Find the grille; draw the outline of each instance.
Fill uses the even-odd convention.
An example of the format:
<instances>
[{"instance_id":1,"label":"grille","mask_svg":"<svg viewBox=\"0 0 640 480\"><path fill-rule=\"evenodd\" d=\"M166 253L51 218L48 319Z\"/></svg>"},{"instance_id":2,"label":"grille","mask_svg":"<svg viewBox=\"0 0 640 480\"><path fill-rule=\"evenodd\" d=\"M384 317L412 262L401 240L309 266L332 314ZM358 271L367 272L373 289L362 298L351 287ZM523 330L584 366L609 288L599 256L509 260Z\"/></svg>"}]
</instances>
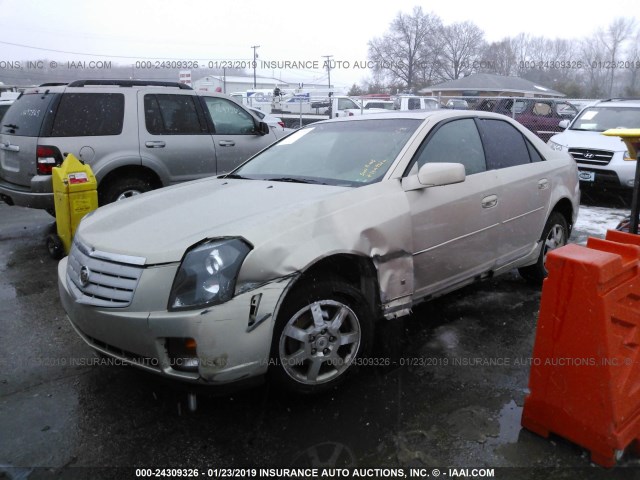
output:
<instances>
[{"instance_id":1,"label":"grille","mask_svg":"<svg viewBox=\"0 0 640 480\"><path fill-rule=\"evenodd\" d=\"M133 298L138 282L143 270L140 266L117 262L104 259L107 254L102 254L102 258L97 258L93 255L87 254L85 249L74 242L69 255L67 270L67 284L77 300L81 303L102 307L124 307L129 306Z\"/></svg>"},{"instance_id":2,"label":"grille","mask_svg":"<svg viewBox=\"0 0 640 480\"><path fill-rule=\"evenodd\" d=\"M614 155L612 151L575 148L573 148L568 151L577 163L588 165L608 165Z\"/></svg>"}]
</instances>

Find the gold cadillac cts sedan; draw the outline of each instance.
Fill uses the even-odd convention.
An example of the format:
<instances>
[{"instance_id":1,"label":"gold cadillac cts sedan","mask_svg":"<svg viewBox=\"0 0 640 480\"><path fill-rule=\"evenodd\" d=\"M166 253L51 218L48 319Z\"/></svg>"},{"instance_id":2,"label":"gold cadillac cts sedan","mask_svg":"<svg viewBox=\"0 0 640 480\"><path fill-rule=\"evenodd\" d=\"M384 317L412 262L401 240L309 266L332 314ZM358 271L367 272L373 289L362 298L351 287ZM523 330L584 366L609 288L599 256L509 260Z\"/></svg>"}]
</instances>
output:
<instances>
[{"instance_id":1,"label":"gold cadillac cts sedan","mask_svg":"<svg viewBox=\"0 0 640 480\"><path fill-rule=\"evenodd\" d=\"M413 306L475 281L516 268L529 280L539 283L546 274L544 263L547 252L566 243L578 212L579 190L576 164L567 153L553 151L522 126L501 114L444 110L418 113L385 113L318 122L299 130L257 154L230 174L177 185L102 207L81 221L69 256L59 263L59 293L73 328L95 351L170 378L209 386L267 378L285 388L298 393L317 393L344 381L369 354L377 324L408 314Z\"/></svg>"}]
</instances>

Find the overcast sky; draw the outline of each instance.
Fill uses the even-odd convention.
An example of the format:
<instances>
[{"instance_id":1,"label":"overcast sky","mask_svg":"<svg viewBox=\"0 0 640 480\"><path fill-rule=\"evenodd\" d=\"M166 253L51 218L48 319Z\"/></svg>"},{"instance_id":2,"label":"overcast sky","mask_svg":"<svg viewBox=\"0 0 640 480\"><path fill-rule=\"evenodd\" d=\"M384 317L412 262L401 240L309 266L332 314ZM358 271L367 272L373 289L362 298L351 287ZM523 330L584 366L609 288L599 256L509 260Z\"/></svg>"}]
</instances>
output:
<instances>
[{"instance_id":1,"label":"overcast sky","mask_svg":"<svg viewBox=\"0 0 640 480\"><path fill-rule=\"evenodd\" d=\"M0 67L8 67L6 62L26 59L75 60L101 60L130 66L139 60L180 60L204 62L252 60L252 45L259 45L258 54L260 60L318 61L319 69L289 71L285 75L268 69L257 74L281 76L286 81L326 82L326 71L322 70L323 55L333 55L333 61L350 62L349 68L337 68L331 71L331 83L349 85L369 77L368 71L354 68L354 63L367 61L367 41L384 34L399 11L410 13L415 5L420 5L425 12L434 12L447 24L466 20L475 22L485 33L487 41L494 41L523 32L553 38L579 39L607 25L618 16L638 10L638 0L619 0L608 7L600 2L541 0L523 3L493 0L422 1L412 0L390 0L375 2L338 0L300 1L276 0L271 2L250 0L218 1L191 0L186 2L159 0L55 0L51 1L19 0L0 0ZM194 80L198 78L197 70L191 70ZM4 72L0 69L0 82Z\"/></svg>"}]
</instances>

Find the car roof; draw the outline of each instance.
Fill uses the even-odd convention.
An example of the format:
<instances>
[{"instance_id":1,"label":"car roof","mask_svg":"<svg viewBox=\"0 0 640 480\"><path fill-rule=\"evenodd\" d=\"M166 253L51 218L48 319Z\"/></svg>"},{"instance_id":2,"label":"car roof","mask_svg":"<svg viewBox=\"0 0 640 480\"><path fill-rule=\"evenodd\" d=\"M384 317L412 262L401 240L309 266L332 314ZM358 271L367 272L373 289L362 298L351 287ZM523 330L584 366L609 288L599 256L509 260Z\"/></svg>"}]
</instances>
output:
<instances>
[{"instance_id":1,"label":"car roof","mask_svg":"<svg viewBox=\"0 0 640 480\"><path fill-rule=\"evenodd\" d=\"M609 99L603 100L587 106L588 107L614 107L618 108L623 107L636 108L640 107L640 98L613 98Z\"/></svg>"},{"instance_id":2,"label":"car roof","mask_svg":"<svg viewBox=\"0 0 640 480\"><path fill-rule=\"evenodd\" d=\"M471 118L475 117L482 118L508 119L511 123L515 123L510 117L497 113L472 110L457 110L435 109L437 110L405 111L397 111L386 113L377 113L359 116L342 117L323 121L323 123L328 122L336 122L363 121L379 119L413 119L424 120L431 118L436 121L445 120L451 118Z\"/></svg>"}]
</instances>

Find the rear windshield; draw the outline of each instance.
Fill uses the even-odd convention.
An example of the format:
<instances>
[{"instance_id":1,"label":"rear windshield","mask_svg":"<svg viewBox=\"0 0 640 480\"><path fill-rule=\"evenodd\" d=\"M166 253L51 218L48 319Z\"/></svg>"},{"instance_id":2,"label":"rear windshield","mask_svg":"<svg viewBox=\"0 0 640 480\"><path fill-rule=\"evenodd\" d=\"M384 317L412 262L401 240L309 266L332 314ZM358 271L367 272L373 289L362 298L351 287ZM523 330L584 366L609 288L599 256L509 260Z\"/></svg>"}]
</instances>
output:
<instances>
[{"instance_id":1,"label":"rear windshield","mask_svg":"<svg viewBox=\"0 0 640 480\"><path fill-rule=\"evenodd\" d=\"M55 98L55 94L42 93L36 94L26 94L17 99L2 119L0 132L4 134L16 135L30 137L38 137L40 132L46 112L50 108L52 100Z\"/></svg>"}]
</instances>

